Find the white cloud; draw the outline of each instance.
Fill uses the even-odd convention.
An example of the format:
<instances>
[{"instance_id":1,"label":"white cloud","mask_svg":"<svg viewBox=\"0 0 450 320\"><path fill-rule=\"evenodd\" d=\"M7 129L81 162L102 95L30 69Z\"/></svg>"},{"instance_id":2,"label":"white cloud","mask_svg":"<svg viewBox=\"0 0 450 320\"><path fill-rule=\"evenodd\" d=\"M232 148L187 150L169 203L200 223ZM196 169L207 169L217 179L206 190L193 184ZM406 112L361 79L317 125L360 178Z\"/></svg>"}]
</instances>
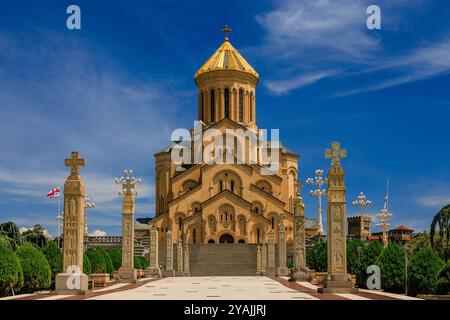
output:
<instances>
[{"instance_id":1,"label":"white cloud","mask_svg":"<svg viewBox=\"0 0 450 320\"><path fill-rule=\"evenodd\" d=\"M314 83L322 79L330 77L336 74L336 72L328 71L318 71L320 72L301 75L291 79L281 80L267 80L264 85L272 92L279 95L287 93L295 89L303 87Z\"/></svg>"},{"instance_id":2,"label":"white cloud","mask_svg":"<svg viewBox=\"0 0 450 320\"><path fill-rule=\"evenodd\" d=\"M106 236L107 234L107 232L99 230L94 230L93 232L88 235L93 236Z\"/></svg>"},{"instance_id":3,"label":"white cloud","mask_svg":"<svg viewBox=\"0 0 450 320\"><path fill-rule=\"evenodd\" d=\"M19 231L22 235L23 233L33 229L33 227L21 227L20 226ZM53 239L53 236L49 233L47 229L43 229L42 231L45 237L50 238L48 239Z\"/></svg>"}]
</instances>

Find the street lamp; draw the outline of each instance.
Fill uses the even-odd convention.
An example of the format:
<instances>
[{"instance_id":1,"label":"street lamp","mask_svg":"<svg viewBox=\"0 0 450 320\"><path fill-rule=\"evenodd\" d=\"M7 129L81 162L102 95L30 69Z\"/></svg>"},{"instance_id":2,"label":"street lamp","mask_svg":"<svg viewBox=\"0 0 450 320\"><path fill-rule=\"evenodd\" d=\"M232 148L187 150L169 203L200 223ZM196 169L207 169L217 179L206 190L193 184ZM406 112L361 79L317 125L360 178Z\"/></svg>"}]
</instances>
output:
<instances>
[{"instance_id":1,"label":"street lamp","mask_svg":"<svg viewBox=\"0 0 450 320\"><path fill-rule=\"evenodd\" d=\"M386 202L385 205L381 212L376 215L376 216L379 221L380 222L375 225L378 227L382 229L382 238L384 247L387 247L388 243L388 228L390 225L389 220L391 219L392 215L389 211L387 207L387 206Z\"/></svg>"},{"instance_id":2,"label":"street lamp","mask_svg":"<svg viewBox=\"0 0 450 320\"><path fill-rule=\"evenodd\" d=\"M360 216L363 217L364 215L364 207L367 207L371 205L372 203L372 201L367 199L363 192L362 192L358 195L358 199L352 202L353 206L359 206L360 210Z\"/></svg>"},{"instance_id":3,"label":"street lamp","mask_svg":"<svg viewBox=\"0 0 450 320\"><path fill-rule=\"evenodd\" d=\"M326 190L321 188L322 186L325 182L323 178L323 173L325 172L321 169L317 169L316 171L315 169L315 174L314 178L309 178L306 180L306 184L310 185L314 185L318 187L314 190L310 190L310 195L313 196L317 196L318 198L318 234L322 235L324 233L322 221L322 215L321 196L325 196Z\"/></svg>"},{"instance_id":4,"label":"street lamp","mask_svg":"<svg viewBox=\"0 0 450 320\"><path fill-rule=\"evenodd\" d=\"M118 194L120 196L137 196L137 191L135 191L135 186L141 184L142 184L142 180L143 179L134 177L133 171L131 170L124 170L124 176L123 176L119 178L115 177L115 183L122 186L122 191L119 191Z\"/></svg>"},{"instance_id":5,"label":"street lamp","mask_svg":"<svg viewBox=\"0 0 450 320\"><path fill-rule=\"evenodd\" d=\"M407 296L408 294L408 254L410 249L409 244L405 243L404 245L405 259L405 290Z\"/></svg>"},{"instance_id":6,"label":"street lamp","mask_svg":"<svg viewBox=\"0 0 450 320\"><path fill-rule=\"evenodd\" d=\"M88 209L94 209L96 206L96 204L90 200L90 199L86 193L84 197L85 199L85 230L84 230L86 238L88 235Z\"/></svg>"}]
</instances>

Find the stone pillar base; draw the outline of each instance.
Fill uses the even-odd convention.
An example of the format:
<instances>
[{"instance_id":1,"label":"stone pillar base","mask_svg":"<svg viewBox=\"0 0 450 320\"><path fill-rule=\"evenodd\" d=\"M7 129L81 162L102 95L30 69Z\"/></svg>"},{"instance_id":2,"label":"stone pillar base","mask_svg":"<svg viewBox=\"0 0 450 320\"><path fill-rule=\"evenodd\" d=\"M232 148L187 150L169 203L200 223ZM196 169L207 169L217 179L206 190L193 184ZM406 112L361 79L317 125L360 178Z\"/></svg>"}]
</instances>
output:
<instances>
[{"instance_id":1,"label":"stone pillar base","mask_svg":"<svg viewBox=\"0 0 450 320\"><path fill-rule=\"evenodd\" d=\"M327 276L324 281L324 284L322 288L318 288L318 293L357 293L359 290L352 285L351 278L348 274L342 273L332 273Z\"/></svg>"},{"instance_id":2,"label":"stone pillar base","mask_svg":"<svg viewBox=\"0 0 450 320\"><path fill-rule=\"evenodd\" d=\"M277 268L275 267L266 267L266 270L265 275L270 276L276 276L277 272Z\"/></svg>"},{"instance_id":3,"label":"stone pillar base","mask_svg":"<svg viewBox=\"0 0 450 320\"><path fill-rule=\"evenodd\" d=\"M164 276L167 277L174 277L175 275L175 270L167 270L164 272Z\"/></svg>"},{"instance_id":4,"label":"stone pillar base","mask_svg":"<svg viewBox=\"0 0 450 320\"><path fill-rule=\"evenodd\" d=\"M137 270L133 268L123 268L121 267L118 271L118 280L119 282L132 283L136 283L137 279Z\"/></svg>"},{"instance_id":5,"label":"stone pillar base","mask_svg":"<svg viewBox=\"0 0 450 320\"><path fill-rule=\"evenodd\" d=\"M60 273L56 275L55 282L55 290L51 292L52 294L63 295L85 295L88 291L88 277L85 273L77 275L70 273ZM79 276L79 279L74 278ZM71 288L76 287L78 288Z\"/></svg>"},{"instance_id":6,"label":"stone pillar base","mask_svg":"<svg viewBox=\"0 0 450 320\"><path fill-rule=\"evenodd\" d=\"M159 267L149 267L147 270L147 275L150 276L160 278L162 277L161 271Z\"/></svg>"},{"instance_id":7,"label":"stone pillar base","mask_svg":"<svg viewBox=\"0 0 450 320\"><path fill-rule=\"evenodd\" d=\"M176 271L175 274L176 277L184 277L184 275L185 273L181 271Z\"/></svg>"},{"instance_id":8,"label":"stone pillar base","mask_svg":"<svg viewBox=\"0 0 450 320\"><path fill-rule=\"evenodd\" d=\"M286 267L277 267L277 271L276 269L277 276L288 276L289 274L289 269Z\"/></svg>"},{"instance_id":9,"label":"stone pillar base","mask_svg":"<svg viewBox=\"0 0 450 320\"><path fill-rule=\"evenodd\" d=\"M182 276L186 277L190 277L190 275L191 277L190 272L183 272L184 275Z\"/></svg>"}]
</instances>

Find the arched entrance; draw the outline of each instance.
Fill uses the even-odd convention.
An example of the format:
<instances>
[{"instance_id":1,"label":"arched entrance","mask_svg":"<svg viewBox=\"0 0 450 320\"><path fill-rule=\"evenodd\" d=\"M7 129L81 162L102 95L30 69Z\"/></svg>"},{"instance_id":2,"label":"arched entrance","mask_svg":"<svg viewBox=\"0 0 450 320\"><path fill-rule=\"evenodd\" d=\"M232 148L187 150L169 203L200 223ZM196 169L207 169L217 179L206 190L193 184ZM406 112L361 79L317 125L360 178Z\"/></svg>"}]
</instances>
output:
<instances>
[{"instance_id":1,"label":"arched entrance","mask_svg":"<svg viewBox=\"0 0 450 320\"><path fill-rule=\"evenodd\" d=\"M233 238L230 234L223 234L219 239L219 243L234 243L234 239Z\"/></svg>"}]
</instances>

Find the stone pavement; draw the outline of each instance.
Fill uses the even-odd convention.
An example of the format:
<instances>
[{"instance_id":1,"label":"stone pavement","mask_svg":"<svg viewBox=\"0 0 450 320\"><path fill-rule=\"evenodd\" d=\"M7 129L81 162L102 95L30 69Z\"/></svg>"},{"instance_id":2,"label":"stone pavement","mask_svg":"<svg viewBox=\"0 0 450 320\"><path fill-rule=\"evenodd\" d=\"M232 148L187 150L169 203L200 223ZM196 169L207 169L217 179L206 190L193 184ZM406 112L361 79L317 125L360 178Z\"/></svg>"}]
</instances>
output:
<instances>
[{"instance_id":1,"label":"stone pavement","mask_svg":"<svg viewBox=\"0 0 450 320\"><path fill-rule=\"evenodd\" d=\"M317 287L308 282L289 282L287 277L239 276L212 276L210 277L172 277L159 280L146 278L139 281L135 284L117 283L106 288L91 290L86 295L70 296L43 294L21 295L14 298L10 297L5 299L26 300L117 300L415 300L417 299L402 295L366 290L362 290L357 294L343 294L317 293Z\"/></svg>"}]
</instances>

